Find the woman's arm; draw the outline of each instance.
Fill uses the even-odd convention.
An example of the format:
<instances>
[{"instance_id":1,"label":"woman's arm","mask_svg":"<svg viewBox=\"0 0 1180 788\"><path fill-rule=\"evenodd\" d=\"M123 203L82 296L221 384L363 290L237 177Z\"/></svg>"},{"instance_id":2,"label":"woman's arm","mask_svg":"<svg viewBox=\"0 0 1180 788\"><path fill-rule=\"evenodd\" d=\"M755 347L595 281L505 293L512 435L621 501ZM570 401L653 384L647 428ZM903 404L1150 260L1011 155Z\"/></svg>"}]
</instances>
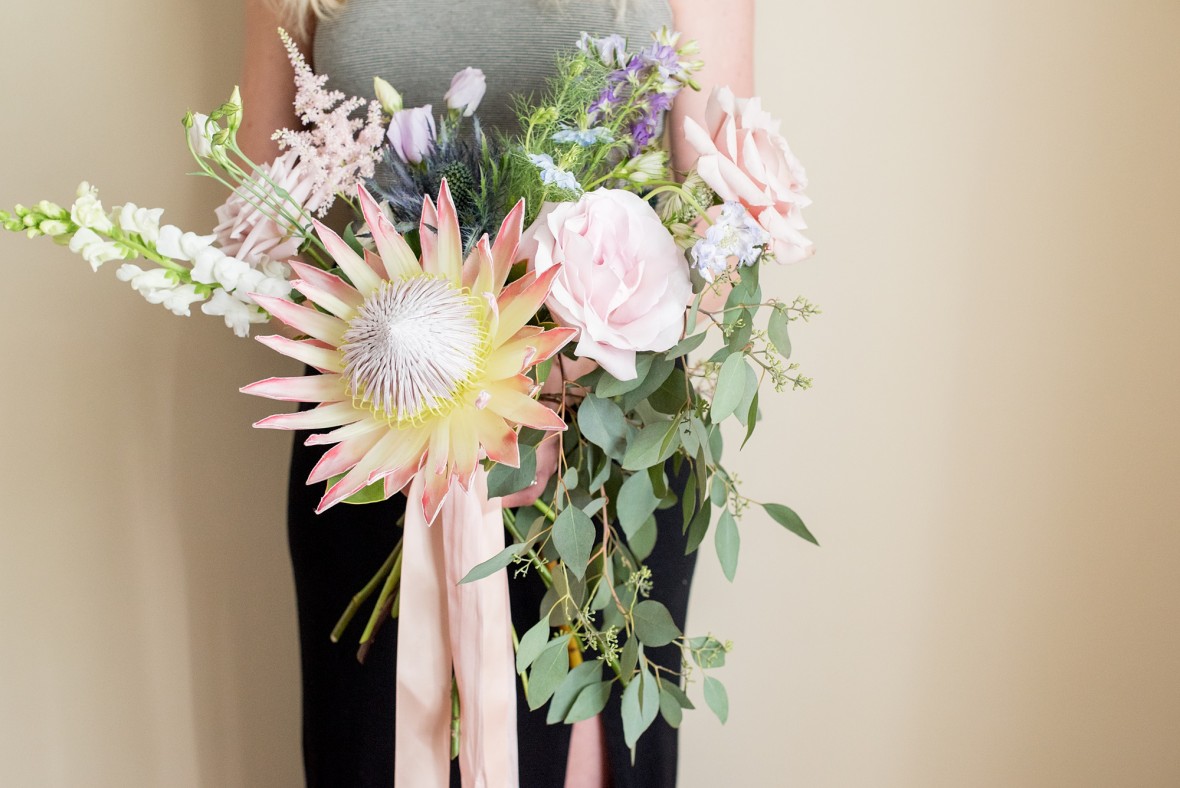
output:
<instances>
[{"instance_id":1,"label":"woman's arm","mask_svg":"<svg viewBox=\"0 0 1180 788\"><path fill-rule=\"evenodd\" d=\"M276 130L283 128L298 128L299 122L292 107L295 94L292 70L277 30L284 23L271 0L245 0L245 47L240 88L244 106L243 124L238 133L239 144L248 157L258 163L270 162L278 155L278 144L270 138ZM307 51L306 41L299 41L301 48Z\"/></svg>"},{"instance_id":2,"label":"woman's arm","mask_svg":"<svg viewBox=\"0 0 1180 788\"><path fill-rule=\"evenodd\" d=\"M714 87L729 86L739 98L753 94L754 21L755 17L754 0L671 0L675 28L682 33L682 41L694 40L699 42L705 66L697 75L702 91L685 90L679 95L672 110L672 160L674 168L682 172L689 169L697 155L686 142L683 135L684 117L691 117L703 123L708 96Z\"/></svg>"}]
</instances>

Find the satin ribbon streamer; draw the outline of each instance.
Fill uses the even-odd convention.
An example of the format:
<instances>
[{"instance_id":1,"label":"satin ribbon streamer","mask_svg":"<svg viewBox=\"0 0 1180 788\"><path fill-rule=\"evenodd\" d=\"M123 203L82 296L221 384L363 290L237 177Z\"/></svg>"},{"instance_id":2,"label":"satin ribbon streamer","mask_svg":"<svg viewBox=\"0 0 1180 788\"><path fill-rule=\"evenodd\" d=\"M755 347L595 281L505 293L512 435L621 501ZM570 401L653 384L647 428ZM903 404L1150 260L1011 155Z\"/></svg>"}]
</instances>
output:
<instances>
[{"instance_id":1,"label":"satin ribbon streamer","mask_svg":"<svg viewBox=\"0 0 1180 788\"><path fill-rule=\"evenodd\" d=\"M467 492L454 482L436 523L427 524L421 505L424 483L420 475L410 487L404 528L396 686L395 781L396 788L447 788L449 784L452 669L460 696L460 765L463 788L518 788L518 772L514 657L506 570L470 584L458 584L471 568L505 549L500 499L488 500L485 472L480 468Z\"/></svg>"}]
</instances>

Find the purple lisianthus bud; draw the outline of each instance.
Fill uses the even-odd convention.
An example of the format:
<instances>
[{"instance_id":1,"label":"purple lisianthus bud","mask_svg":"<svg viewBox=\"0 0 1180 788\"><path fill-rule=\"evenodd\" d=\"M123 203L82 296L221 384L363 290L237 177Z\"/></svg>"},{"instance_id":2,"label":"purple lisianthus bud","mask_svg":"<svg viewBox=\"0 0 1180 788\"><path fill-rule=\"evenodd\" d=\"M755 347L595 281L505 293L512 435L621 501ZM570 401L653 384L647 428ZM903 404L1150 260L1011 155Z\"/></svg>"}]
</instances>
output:
<instances>
[{"instance_id":1,"label":"purple lisianthus bud","mask_svg":"<svg viewBox=\"0 0 1180 788\"><path fill-rule=\"evenodd\" d=\"M444 97L449 109L461 111L465 117L470 117L477 109L486 91L486 79L484 74L481 70L469 67L455 74L452 80L450 88Z\"/></svg>"},{"instance_id":2,"label":"purple lisianthus bud","mask_svg":"<svg viewBox=\"0 0 1180 788\"><path fill-rule=\"evenodd\" d=\"M436 133L435 123L431 104L421 107L406 109L394 113L387 131L387 137L392 147L399 157L408 163L418 164L432 152Z\"/></svg>"}]
</instances>

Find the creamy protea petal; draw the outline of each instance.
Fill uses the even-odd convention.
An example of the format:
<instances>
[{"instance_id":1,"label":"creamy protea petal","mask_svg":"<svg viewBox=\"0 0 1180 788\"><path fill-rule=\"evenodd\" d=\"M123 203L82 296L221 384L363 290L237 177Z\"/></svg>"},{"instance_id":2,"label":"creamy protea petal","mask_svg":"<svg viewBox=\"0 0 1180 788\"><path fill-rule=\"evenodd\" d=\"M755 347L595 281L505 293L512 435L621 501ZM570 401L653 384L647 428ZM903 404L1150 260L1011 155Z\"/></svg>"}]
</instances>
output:
<instances>
[{"instance_id":1,"label":"creamy protea petal","mask_svg":"<svg viewBox=\"0 0 1180 788\"><path fill-rule=\"evenodd\" d=\"M308 446L336 444L357 436L377 431L388 429L388 424L383 421L377 421L368 414L357 411L362 416L361 420L326 433L319 433L311 435L305 440L304 445Z\"/></svg>"},{"instance_id":2,"label":"creamy protea petal","mask_svg":"<svg viewBox=\"0 0 1180 788\"><path fill-rule=\"evenodd\" d=\"M252 293L251 298L262 308L287 325L303 333L337 347L342 340L347 324L340 319L291 302L284 299Z\"/></svg>"},{"instance_id":3,"label":"creamy protea petal","mask_svg":"<svg viewBox=\"0 0 1180 788\"><path fill-rule=\"evenodd\" d=\"M299 402L337 402L343 398L343 386L338 374L323 374L321 375L290 377L274 377L242 387L240 392L277 400Z\"/></svg>"},{"instance_id":4,"label":"creamy protea petal","mask_svg":"<svg viewBox=\"0 0 1180 788\"><path fill-rule=\"evenodd\" d=\"M516 262L523 229L525 210L524 200L520 200L503 221L499 230L492 248L494 267L494 275L490 291L497 292L503 288L512 266Z\"/></svg>"},{"instance_id":5,"label":"creamy protea petal","mask_svg":"<svg viewBox=\"0 0 1180 788\"><path fill-rule=\"evenodd\" d=\"M318 234L329 254L341 269L355 288L366 297L379 287L381 280L379 274L336 233L317 221L315 225Z\"/></svg>"},{"instance_id":6,"label":"creamy protea petal","mask_svg":"<svg viewBox=\"0 0 1180 788\"><path fill-rule=\"evenodd\" d=\"M425 479L424 491L421 502L425 518L428 523L433 523L437 516L450 490L451 477L447 474L435 474L427 472Z\"/></svg>"},{"instance_id":7,"label":"creamy protea petal","mask_svg":"<svg viewBox=\"0 0 1180 788\"><path fill-rule=\"evenodd\" d=\"M339 443L325 453L316 464L307 479L307 484L312 484L330 479L348 471L354 467L377 446L380 441L393 433L385 431L374 431L359 435Z\"/></svg>"},{"instance_id":8,"label":"creamy protea petal","mask_svg":"<svg viewBox=\"0 0 1180 788\"><path fill-rule=\"evenodd\" d=\"M474 295L480 295L489 291L494 273L494 266L489 239L485 233L478 242L464 263L462 276L463 286L468 288Z\"/></svg>"},{"instance_id":9,"label":"creamy protea petal","mask_svg":"<svg viewBox=\"0 0 1180 788\"><path fill-rule=\"evenodd\" d=\"M538 329L530 332L528 325L511 340L493 351L489 356L484 376L488 380L497 380L512 377L522 373L525 369L550 359L575 337L578 330L570 328L559 328L542 332Z\"/></svg>"},{"instance_id":10,"label":"creamy protea petal","mask_svg":"<svg viewBox=\"0 0 1180 788\"><path fill-rule=\"evenodd\" d=\"M499 320L491 346L498 347L509 339L534 316L548 295L554 279L561 269L561 265L555 265L539 275L529 274L511 285L502 292L498 300L499 312Z\"/></svg>"},{"instance_id":11,"label":"creamy protea petal","mask_svg":"<svg viewBox=\"0 0 1180 788\"><path fill-rule=\"evenodd\" d=\"M474 422L479 441L490 460L518 468L520 462L518 437L516 431L500 416L486 409L475 411Z\"/></svg>"},{"instance_id":12,"label":"creamy protea petal","mask_svg":"<svg viewBox=\"0 0 1180 788\"><path fill-rule=\"evenodd\" d=\"M319 268L293 260L290 264L299 284L291 283L316 304L345 320L351 319L363 301L362 294L342 279Z\"/></svg>"},{"instance_id":13,"label":"creamy protea petal","mask_svg":"<svg viewBox=\"0 0 1180 788\"><path fill-rule=\"evenodd\" d=\"M419 226L419 245L421 249L421 263L424 272L428 274L440 274L437 253L437 237L438 215L435 205L430 195L424 196L422 214Z\"/></svg>"},{"instance_id":14,"label":"creamy protea petal","mask_svg":"<svg viewBox=\"0 0 1180 788\"><path fill-rule=\"evenodd\" d=\"M319 370L340 373L343 369L343 361L339 352L334 348L328 346L317 340L295 340L279 335L256 336L257 341L286 356L302 362Z\"/></svg>"},{"instance_id":15,"label":"creamy protea petal","mask_svg":"<svg viewBox=\"0 0 1180 788\"><path fill-rule=\"evenodd\" d=\"M328 489L317 506L317 514L358 492L369 484L371 474L381 467L386 457L396 450L400 441L404 440L406 436L397 431L389 431L381 436L374 446L347 471L344 476Z\"/></svg>"},{"instance_id":16,"label":"creamy protea petal","mask_svg":"<svg viewBox=\"0 0 1180 788\"><path fill-rule=\"evenodd\" d=\"M479 452L479 442L474 417L474 411L456 411L449 420L450 454L453 472L457 475L461 486L466 490L478 464Z\"/></svg>"},{"instance_id":17,"label":"creamy protea petal","mask_svg":"<svg viewBox=\"0 0 1180 788\"><path fill-rule=\"evenodd\" d=\"M255 423L254 427L261 428L291 430L303 430L322 429L354 423L364 416L346 402L337 402L319 406L313 409L269 416Z\"/></svg>"},{"instance_id":18,"label":"creamy protea petal","mask_svg":"<svg viewBox=\"0 0 1180 788\"><path fill-rule=\"evenodd\" d=\"M487 389L491 395L486 409L516 423L542 430L564 430L565 425L560 416L546 406L514 387L504 385L502 381L488 384Z\"/></svg>"},{"instance_id":19,"label":"creamy protea petal","mask_svg":"<svg viewBox=\"0 0 1180 788\"><path fill-rule=\"evenodd\" d=\"M386 217L371 195L363 186L358 186L359 200L365 220L384 265L387 278L391 279L402 278L420 274L422 270L412 250Z\"/></svg>"},{"instance_id":20,"label":"creamy protea petal","mask_svg":"<svg viewBox=\"0 0 1180 788\"><path fill-rule=\"evenodd\" d=\"M457 214L445 177L441 183L437 209L437 245L436 250L438 271L454 284L460 285L462 281L463 245Z\"/></svg>"}]
</instances>

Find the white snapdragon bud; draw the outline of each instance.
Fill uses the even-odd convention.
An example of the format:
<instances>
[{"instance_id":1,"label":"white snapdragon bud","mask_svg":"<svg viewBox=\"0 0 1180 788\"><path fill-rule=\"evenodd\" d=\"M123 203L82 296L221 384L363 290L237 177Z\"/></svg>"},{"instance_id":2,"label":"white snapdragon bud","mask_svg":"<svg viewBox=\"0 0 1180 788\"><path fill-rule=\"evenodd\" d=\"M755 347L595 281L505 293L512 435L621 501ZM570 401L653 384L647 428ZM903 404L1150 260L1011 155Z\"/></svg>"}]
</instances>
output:
<instances>
[{"instance_id":1,"label":"white snapdragon bud","mask_svg":"<svg viewBox=\"0 0 1180 788\"><path fill-rule=\"evenodd\" d=\"M101 233L109 233L113 225L97 196L97 189L86 182L82 182L78 187L76 200L70 211L72 221L81 227L88 228Z\"/></svg>"},{"instance_id":2,"label":"white snapdragon bud","mask_svg":"<svg viewBox=\"0 0 1180 788\"><path fill-rule=\"evenodd\" d=\"M113 242L99 235L87 227L81 227L70 240L69 247L71 251L82 256L91 266L93 271L97 271L102 264L109 261L119 259L126 259L126 252Z\"/></svg>"},{"instance_id":3,"label":"white snapdragon bud","mask_svg":"<svg viewBox=\"0 0 1180 788\"><path fill-rule=\"evenodd\" d=\"M194 303L204 301L204 296L199 293L194 285L186 284L178 286L166 291L160 291L164 295L159 302L177 316L191 316L190 306Z\"/></svg>"},{"instance_id":4,"label":"white snapdragon bud","mask_svg":"<svg viewBox=\"0 0 1180 788\"><path fill-rule=\"evenodd\" d=\"M161 290L172 290L178 283L174 275L162 268L144 269L135 264L125 263L119 267L115 276L121 281L129 282L134 289L152 303L160 303L163 297L156 294Z\"/></svg>"},{"instance_id":5,"label":"white snapdragon bud","mask_svg":"<svg viewBox=\"0 0 1180 788\"><path fill-rule=\"evenodd\" d=\"M249 335L250 325L267 322L267 315L255 305L244 301L223 290L215 290L210 299L202 305L201 310L204 314L212 316L222 316L227 326L232 329L237 336L244 337Z\"/></svg>"},{"instance_id":6,"label":"white snapdragon bud","mask_svg":"<svg viewBox=\"0 0 1180 788\"><path fill-rule=\"evenodd\" d=\"M129 202L120 208L118 216L120 228L125 232L138 234L146 241L153 244L159 239L160 221L163 212L162 208L153 209L141 208Z\"/></svg>"}]
</instances>

